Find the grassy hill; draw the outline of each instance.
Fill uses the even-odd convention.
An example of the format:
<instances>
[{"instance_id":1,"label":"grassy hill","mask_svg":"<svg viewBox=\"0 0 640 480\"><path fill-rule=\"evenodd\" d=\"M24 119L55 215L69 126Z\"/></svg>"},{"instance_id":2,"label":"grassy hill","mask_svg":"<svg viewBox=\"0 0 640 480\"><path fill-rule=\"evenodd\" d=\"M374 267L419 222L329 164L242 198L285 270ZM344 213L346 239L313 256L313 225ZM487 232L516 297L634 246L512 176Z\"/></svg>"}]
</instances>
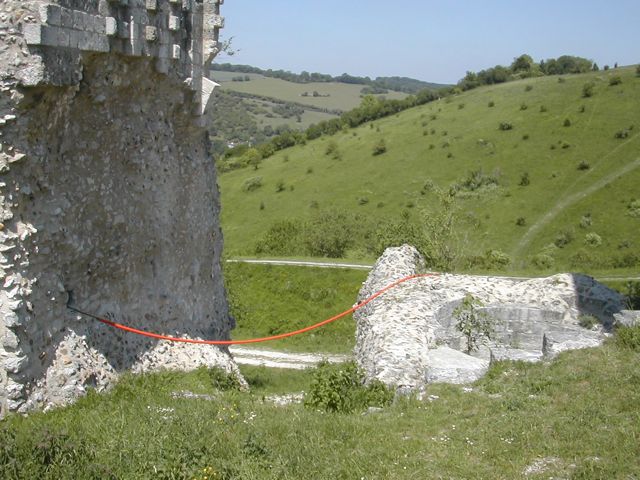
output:
<instances>
[{"instance_id":1,"label":"grassy hill","mask_svg":"<svg viewBox=\"0 0 640 480\"><path fill-rule=\"evenodd\" d=\"M424 213L438 204L433 186L446 190L457 184L456 203L460 209L459 238L467 256L482 255L489 249L499 250L510 257L509 271L569 269L592 271L637 271L640 255L640 139L640 79L632 67L578 75L542 77L483 87L412 109L384 119L279 152L262 163L257 171L247 168L219 176L223 207L222 218L227 255L253 255L257 241L277 222L284 219L305 220L317 218L323 212L340 212L350 217L353 238L344 257L370 259L376 257L369 245L381 223L406 219L406 225L422 226ZM375 156L372 149L382 140L387 151ZM258 178L259 187L247 189L247 180ZM290 255L302 254L292 248Z\"/></svg>"},{"instance_id":2,"label":"grassy hill","mask_svg":"<svg viewBox=\"0 0 640 480\"><path fill-rule=\"evenodd\" d=\"M231 72L221 72L215 71L212 76L215 81L221 84L222 90L228 90L308 105L317 108L346 111L357 107L361 100L360 95L364 85L329 82L295 83L276 78L272 78L257 74L239 74ZM406 97L405 93L390 91L383 96L392 99L400 99ZM233 78L238 76L247 77L250 81L232 81ZM312 96L314 91L318 93L317 97Z\"/></svg>"}]
</instances>

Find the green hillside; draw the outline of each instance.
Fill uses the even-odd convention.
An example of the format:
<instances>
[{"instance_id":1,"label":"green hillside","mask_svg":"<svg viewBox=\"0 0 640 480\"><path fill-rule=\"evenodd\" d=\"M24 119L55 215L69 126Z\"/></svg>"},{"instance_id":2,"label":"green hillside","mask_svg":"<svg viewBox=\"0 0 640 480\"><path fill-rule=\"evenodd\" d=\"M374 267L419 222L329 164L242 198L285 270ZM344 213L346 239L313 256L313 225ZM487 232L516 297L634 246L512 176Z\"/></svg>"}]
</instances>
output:
<instances>
[{"instance_id":1,"label":"green hillside","mask_svg":"<svg viewBox=\"0 0 640 480\"><path fill-rule=\"evenodd\" d=\"M335 223L350 236L345 257L371 259L376 256L372 245L389 224L422 227L424 212L438 205L434 187L447 191L457 183L455 201L460 211L458 226L459 247L467 257L482 256L488 250L498 250L510 257L510 271L567 269L591 271L636 271L640 263L640 116L640 79L632 67L585 74L534 78L475 89L352 129L290 148L263 161L258 170L244 169L222 174L219 179L223 207L222 216L226 253L232 255L255 255L257 243L278 220L293 219L294 232L304 220L315 219L316 225L322 225L322 213L337 218ZM387 151L373 156L373 148L382 140ZM305 255L303 250L291 247L289 255ZM350 225L341 227L340 218Z\"/></svg>"},{"instance_id":2,"label":"green hillside","mask_svg":"<svg viewBox=\"0 0 640 480\"><path fill-rule=\"evenodd\" d=\"M215 71L212 78L221 85L221 89L245 93L252 95L268 97L286 101L299 103L322 109L346 111L355 108L360 104L363 85L329 82L295 83L275 78L267 77L257 74L243 74L242 77L248 77L250 81L233 81L232 78L240 76L236 73ZM400 99L406 97L405 93L390 91L383 96L392 99ZM313 92L317 92L317 96L313 96Z\"/></svg>"}]
</instances>

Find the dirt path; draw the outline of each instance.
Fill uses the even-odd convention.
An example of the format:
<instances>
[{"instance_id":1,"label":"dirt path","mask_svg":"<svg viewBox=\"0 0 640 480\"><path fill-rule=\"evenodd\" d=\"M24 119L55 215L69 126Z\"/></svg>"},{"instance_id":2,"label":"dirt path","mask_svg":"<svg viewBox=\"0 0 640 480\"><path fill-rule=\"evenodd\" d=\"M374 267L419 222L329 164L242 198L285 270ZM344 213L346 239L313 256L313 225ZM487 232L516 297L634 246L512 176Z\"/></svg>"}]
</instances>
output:
<instances>
[{"instance_id":1,"label":"dirt path","mask_svg":"<svg viewBox=\"0 0 640 480\"><path fill-rule=\"evenodd\" d=\"M338 355L318 353L289 353L270 350L257 349L235 346L231 346L230 351L233 356L236 363L243 365L248 365L263 366L273 368L296 369L303 369L315 366L323 360L333 363L342 363L353 359L348 355Z\"/></svg>"},{"instance_id":2,"label":"dirt path","mask_svg":"<svg viewBox=\"0 0 640 480\"><path fill-rule=\"evenodd\" d=\"M604 187L609 183L637 168L640 167L640 158L637 159L600 179L582 190L561 199L542 217L538 221L532 225L521 239L513 252L513 257L518 257L529 244L537 233L563 210L589 195Z\"/></svg>"},{"instance_id":3,"label":"dirt path","mask_svg":"<svg viewBox=\"0 0 640 480\"><path fill-rule=\"evenodd\" d=\"M300 266L322 268L360 269L365 270L371 270L372 265L346 263L324 262L302 261L267 259L228 259L227 263L244 263L266 265Z\"/></svg>"}]
</instances>

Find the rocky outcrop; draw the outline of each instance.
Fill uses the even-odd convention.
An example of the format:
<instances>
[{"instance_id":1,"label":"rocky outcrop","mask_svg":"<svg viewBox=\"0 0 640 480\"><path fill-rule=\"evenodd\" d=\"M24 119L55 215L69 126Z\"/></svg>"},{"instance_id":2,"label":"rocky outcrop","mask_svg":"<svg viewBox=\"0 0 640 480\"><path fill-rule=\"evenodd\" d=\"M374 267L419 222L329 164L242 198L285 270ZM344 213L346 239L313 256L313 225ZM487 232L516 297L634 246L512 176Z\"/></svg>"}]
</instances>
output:
<instances>
[{"instance_id":1,"label":"rocky outcrop","mask_svg":"<svg viewBox=\"0 0 640 480\"><path fill-rule=\"evenodd\" d=\"M355 354L358 363L369 379L378 379L389 385L405 387L419 387L430 381L466 382L477 378L486 366L461 353L453 354L450 349L465 351L464 339L455 327L456 322L453 313L467 293L482 301L482 310L494 321L496 332L494 340L474 355L483 359L537 361L545 357L550 358L565 350L599 345L614 323L614 318L624 307L623 297L586 275L560 274L549 277L523 280L510 278L445 274L434 274L433 276L417 278L400 285L356 312L357 329ZM406 246L387 249L375 265L359 294L360 301L387 285L406 276L424 272L424 260L414 247ZM592 315L599 324L591 331L579 325L581 315Z\"/></svg>"},{"instance_id":2,"label":"rocky outcrop","mask_svg":"<svg viewBox=\"0 0 640 480\"><path fill-rule=\"evenodd\" d=\"M204 17L202 1L138 0L118 1L62 0L58 2L30 1L5 1L0 4L0 234L0 414L69 402L90 387L105 388L123 370L143 371L164 368L192 368L200 364L218 365L232 372L235 367L227 351L215 347L167 344L123 333L68 311L66 305L69 298L81 309L140 328L171 335L226 340L234 322L229 316L220 267L222 237L218 219L220 207L215 171L205 130L198 125L206 100L201 94ZM221 25L217 4L209 13L213 32Z\"/></svg>"}]
</instances>

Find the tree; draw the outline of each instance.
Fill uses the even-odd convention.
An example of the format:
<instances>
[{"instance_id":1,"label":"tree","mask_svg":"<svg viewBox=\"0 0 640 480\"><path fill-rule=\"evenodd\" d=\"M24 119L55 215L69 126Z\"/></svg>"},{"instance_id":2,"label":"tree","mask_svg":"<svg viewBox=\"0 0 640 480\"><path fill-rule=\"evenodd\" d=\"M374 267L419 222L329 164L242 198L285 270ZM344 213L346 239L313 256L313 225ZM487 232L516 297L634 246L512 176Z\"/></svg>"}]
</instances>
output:
<instances>
[{"instance_id":1,"label":"tree","mask_svg":"<svg viewBox=\"0 0 640 480\"><path fill-rule=\"evenodd\" d=\"M461 243L456 229L460 215L455 196L456 190L444 192L437 188L433 188L439 204L433 209L424 213L421 245L417 246L424 256L428 267L442 271L451 271L462 254Z\"/></svg>"},{"instance_id":2,"label":"tree","mask_svg":"<svg viewBox=\"0 0 640 480\"><path fill-rule=\"evenodd\" d=\"M528 73L532 70L534 63L532 57L526 54L524 54L514 59L514 60L510 67L511 71L515 73L524 72Z\"/></svg>"},{"instance_id":3,"label":"tree","mask_svg":"<svg viewBox=\"0 0 640 480\"><path fill-rule=\"evenodd\" d=\"M456 320L455 328L464 336L466 343L466 353L468 354L477 349L480 343L485 340L490 340L494 337L495 331L495 320L490 317L484 312L480 310L484 303L469 293L465 295L459 306L453 311L453 315Z\"/></svg>"}]
</instances>

